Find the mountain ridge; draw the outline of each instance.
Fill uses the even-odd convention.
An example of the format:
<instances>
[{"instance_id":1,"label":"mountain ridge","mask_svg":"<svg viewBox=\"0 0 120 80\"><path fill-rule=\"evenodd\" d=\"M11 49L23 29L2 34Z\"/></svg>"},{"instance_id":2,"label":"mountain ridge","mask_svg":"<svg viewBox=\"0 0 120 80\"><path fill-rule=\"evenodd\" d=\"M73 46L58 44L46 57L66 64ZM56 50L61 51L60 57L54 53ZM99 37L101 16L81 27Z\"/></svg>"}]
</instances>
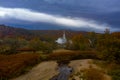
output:
<instances>
[{"instance_id":1,"label":"mountain ridge","mask_svg":"<svg viewBox=\"0 0 120 80\"><path fill-rule=\"evenodd\" d=\"M0 25L0 38L9 37L16 37L20 36L32 38L35 37L43 37L41 38L45 37L50 38L55 38L62 37L64 31L65 31L67 37L70 38L74 36L72 35L83 34L88 33L84 31L79 31L69 30L30 30L22 28L18 28L4 25Z\"/></svg>"}]
</instances>

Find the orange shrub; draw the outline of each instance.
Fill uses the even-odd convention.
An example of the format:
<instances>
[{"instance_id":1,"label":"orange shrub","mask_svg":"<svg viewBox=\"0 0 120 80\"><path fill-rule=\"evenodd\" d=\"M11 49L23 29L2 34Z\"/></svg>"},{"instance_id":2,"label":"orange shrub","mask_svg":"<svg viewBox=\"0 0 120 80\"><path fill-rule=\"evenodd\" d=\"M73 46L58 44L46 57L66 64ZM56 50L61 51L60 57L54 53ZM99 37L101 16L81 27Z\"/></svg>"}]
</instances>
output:
<instances>
[{"instance_id":1,"label":"orange shrub","mask_svg":"<svg viewBox=\"0 0 120 80\"><path fill-rule=\"evenodd\" d=\"M85 80L104 80L104 73L100 70L98 70L93 68L89 68L91 69L86 69L85 73L84 74Z\"/></svg>"},{"instance_id":2,"label":"orange shrub","mask_svg":"<svg viewBox=\"0 0 120 80\"><path fill-rule=\"evenodd\" d=\"M69 52L59 52L53 53L48 56L48 59L53 60L69 60L82 59L98 59L97 55L95 51L71 51Z\"/></svg>"},{"instance_id":3,"label":"orange shrub","mask_svg":"<svg viewBox=\"0 0 120 80\"><path fill-rule=\"evenodd\" d=\"M25 68L25 67L35 64L39 61L39 55L37 54L15 54L13 55L7 55L9 56L4 55L0 55L0 78L4 79L5 78L10 78L14 76L16 76L22 73L22 72Z\"/></svg>"}]
</instances>

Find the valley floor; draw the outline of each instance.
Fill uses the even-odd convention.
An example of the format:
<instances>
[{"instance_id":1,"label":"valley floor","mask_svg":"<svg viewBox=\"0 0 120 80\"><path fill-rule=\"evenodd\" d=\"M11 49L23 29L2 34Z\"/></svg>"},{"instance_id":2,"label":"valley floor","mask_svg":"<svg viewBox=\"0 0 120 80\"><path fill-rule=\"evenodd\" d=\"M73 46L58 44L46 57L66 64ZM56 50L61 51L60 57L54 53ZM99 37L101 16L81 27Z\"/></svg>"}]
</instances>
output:
<instances>
[{"instance_id":1,"label":"valley floor","mask_svg":"<svg viewBox=\"0 0 120 80\"><path fill-rule=\"evenodd\" d=\"M48 62L43 62L34 67L32 70L24 75L20 76L16 78L10 80L48 80L54 76L58 74L57 67L57 63L54 61L46 61ZM90 59L84 59L82 60L74 60L70 62L69 66L70 66L74 69L74 73L78 73L77 72L82 70L85 69L89 69L91 67L98 69L103 69L101 68L92 62L94 61ZM103 80L111 80L111 77L107 75L104 73L103 72L104 78ZM80 80L78 76L73 75L74 79L76 80Z\"/></svg>"}]
</instances>

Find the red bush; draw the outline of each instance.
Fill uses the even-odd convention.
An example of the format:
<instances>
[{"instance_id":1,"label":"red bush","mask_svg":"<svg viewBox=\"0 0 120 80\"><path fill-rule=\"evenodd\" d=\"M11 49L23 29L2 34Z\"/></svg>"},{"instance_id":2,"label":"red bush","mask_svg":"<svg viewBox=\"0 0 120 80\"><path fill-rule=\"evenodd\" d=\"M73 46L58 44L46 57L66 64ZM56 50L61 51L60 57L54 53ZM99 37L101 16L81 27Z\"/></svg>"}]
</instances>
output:
<instances>
[{"instance_id":1,"label":"red bush","mask_svg":"<svg viewBox=\"0 0 120 80\"><path fill-rule=\"evenodd\" d=\"M68 52L59 52L53 53L48 56L48 59L52 60L50 59L55 60L61 60L66 59L70 60L81 59L98 59L96 52L92 51L72 51Z\"/></svg>"},{"instance_id":2,"label":"red bush","mask_svg":"<svg viewBox=\"0 0 120 80\"><path fill-rule=\"evenodd\" d=\"M3 78L8 78L12 77L16 75L19 75L25 67L29 66L30 65L36 64L39 60L39 55L37 54L16 54L12 55L7 55L9 56L4 55L0 55L0 77Z\"/></svg>"}]
</instances>

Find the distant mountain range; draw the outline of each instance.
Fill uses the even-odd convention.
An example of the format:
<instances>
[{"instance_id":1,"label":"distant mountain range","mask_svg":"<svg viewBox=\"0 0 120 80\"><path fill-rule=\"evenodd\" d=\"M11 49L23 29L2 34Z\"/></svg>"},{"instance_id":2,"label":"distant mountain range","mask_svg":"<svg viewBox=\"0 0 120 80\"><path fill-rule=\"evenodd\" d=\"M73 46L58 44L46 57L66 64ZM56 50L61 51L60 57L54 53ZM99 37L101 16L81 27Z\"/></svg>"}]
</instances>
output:
<instances>
[{"instance_id":1,"label":"distant mountain range","mask_svg":"<svg viewBox=\"0 0 120 80\"><path fill-rule=\"evenodd\" d=\"M30 31L22 28L16 28L8 26L2 25L0 25L0 35L1 39L3 37L10 37L23 36L27 36L32 35L34 34Z\"/></svg>"},{"instance_id":2,"label":"distant mountain range","mask_svg":"<svg viewBox=\"0 0 120 80\"><path fill-rule=\"evenodd\" d=\"M39 37L42 39L51 38L55 38L53 39L60 37L62 37L63 32L65 31L67 39L68 38L70 38L74 35L80 34L84 34L88 32L83 31L79 31L67 30L29 30L21 28L17 28L9 26L1 25L0 26L0 38L9 37L19 37L20 36L28 38Z\"/></svg>"}]
</instances>

